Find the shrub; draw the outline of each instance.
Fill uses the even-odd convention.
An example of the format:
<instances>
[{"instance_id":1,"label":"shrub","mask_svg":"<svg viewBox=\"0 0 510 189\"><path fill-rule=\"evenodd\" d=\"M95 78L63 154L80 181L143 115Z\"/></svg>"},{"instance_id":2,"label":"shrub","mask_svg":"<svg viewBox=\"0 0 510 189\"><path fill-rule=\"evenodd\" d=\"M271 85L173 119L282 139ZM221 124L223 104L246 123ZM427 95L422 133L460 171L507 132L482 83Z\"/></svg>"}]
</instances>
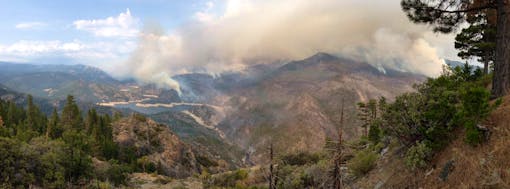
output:
<instances>
[{"instance_id":1,"label":"shrub","mask_svg":"<svg viewBox=\"0 0 510 189\"><path fill-rule=\"evenodd\" d=\"M300 153L292 153L282 156L281 159L285 164L290 165L299 165L312 164L317 163L320 159L320 155L316 153L298 152Z\"/></svg>"},{"instance_id":2,"label":"shrub","mask_svg":"<svg viewBox=\"0 0 510 189\"><path fill-rule=\"evenodd\" d=\"M222 174L212 178L212 183L214 186L231 187L235 187L238 183L239 185L239 181L246 179L248 176L248 172L245 170L240 169L240 170L235 171L228 173Z\"/></svg>"},{"instance_id":3,"label":"shrub","mask_svg":"<svg viewBox=\"0 0 510 189\"><path fill-rule=\"evenodd\" d=\"M111 164L109 169L107 171L107 178L117 186L123 184L125 184L127 179L127 174L131 172L131 170L128 166L120 164L118 164L118 161L114 160L110 160L109 163Z\"/></svg>"},{"instance_id":4,"label":"shrub","mask_svg":"<svg viewBox=\"0 0 510 189\"><path fill-rule=\"evenodd\" d=\"M368 136L369 142L370 140L373 144L377 144L380 140L381 136L381 133L380 126L379 126L381 122L378 120L371 125L371 126L369 130Z\"/></svg>"},{"instance_id":5,"label":"shrub","mask_svg":"<svg viewBox=\"0 0 510 189\"><path fill-rule=\"evenodd\" d=\"M476 126L474 122L470 121L465 123L465 130L466 128L465 137L465 142L473 146L474 146L481 143L483 140L482 134Z\"/></svg>"},{"instance_id":6,"label":"shrub","mask_svg":"<svg viewBox=\"0 0 510 189\"><path fill-rule=\"evenodd\" d=\"M369 150L362 150L355 154L355 156L350 160L349 161L347 165L348 167L352 172L355 176L361 176L367 173L375 167L378 156L376 153Z\"/></svg>"},{"instance_id":7,"label":"shrub","mask_svg":"<svg viewBox=\"0 0 510 189\"><path fill-rule=\"evenodd\" d=\"M425 167L427 164L427 160L431 154L432 153L432 149L431 148L427 146L425 142L420 142L408 149L408 150L405 157L405 161L406 165L412 169L421 168Z\"/></svg>"},{"instance_id":8,"label":"shrub","mask_svg":"<svg viewBox=\"0 0 510 189\"><path fill-rule=\"evenodd\" d=\"M146 122L147 118L143 115L138 113L134 113L133 116L133 118L140 122Z\"/></svg>"},{"instance_id":9,"label":"shrub","mask_svg":"<svg viewBox=\"0 0 510 189\"><path fill-rule=\"evenodd\" d=\"M204 166L205 167L215 167L220 165L215 161L210 159L206 156L199 155L195 157L197 158L196 159L199 164Z\"/></svg>"}]
</instances>

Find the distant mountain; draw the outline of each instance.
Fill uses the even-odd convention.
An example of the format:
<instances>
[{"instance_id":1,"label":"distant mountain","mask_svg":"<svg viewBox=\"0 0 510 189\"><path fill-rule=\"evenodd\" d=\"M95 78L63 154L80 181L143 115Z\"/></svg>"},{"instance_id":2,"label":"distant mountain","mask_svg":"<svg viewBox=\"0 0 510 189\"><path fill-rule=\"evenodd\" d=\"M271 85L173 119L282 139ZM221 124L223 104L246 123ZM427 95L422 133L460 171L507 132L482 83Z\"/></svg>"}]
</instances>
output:
<instances>
[{"instance_id":1,"label":"distant mountain","mask_svg":"<svg viewBox=\"0 0 510 189\"><path fill-rule=\"evenodd\" d=\"M159 96L155 101L160 102L177 102L181 101L176 91L172 90L156 88L154 85L140 85L136 83L118 81L103 71L95 67L80 65L48 65L26 64L10 63L0 62L0 83L13 90L21 93L30 94L37 97L44 98L57 101L65 99L67 95L73 95L78 101L94 103L101 102L126 101L133 101L145 99L149 96Z\"/></svg>"},{"instance_id":2,"label":"distant mountain","mask_svg":"<svg viewBox=\"0 0 510 189\"><path fill-rule=\"evenodd\" d=\"M293 151L313 151L321 149L324 145L327 138L336 138L340 120L340 108L342 104L342 98L345 102L344 138L348 139L358 137L361 129L357 120L356 103L362 101L366 102L370 99L377 99L382 96L390 100L399 94L413 90L412 85L423 81L425 76L401 72L387 68L386 74L367 63L337 57L324 53L319 53L303 60L290 62L269 73L266 77L251 85L228 94L230 99L226 104L233 109L226 113L226 118L217 126L227 138L244 149L253 153L252 160L257 162L264 159L268 146L273 142L281 153Z\"/></svg>"},{"instance_id":3,"label":"distant mountain","mask_svg":"<svg viewBox=\"0 0 510 189\"><path fill-rule=\"evenodd\" d=\"M456 61L445 59L445 63L449 66L453 68L457 67L461 67L465 65L465 63L458 61Z\"/></svg>"},{"instance_id":4,"label":"distant mountain","mask_svg":"<svg viewBox=\"0 0 510 189\"><path fill-rule=\"evenodd\" d=\"M45 65L37 64L28 64L16 63L0 62L0 67L2 68L0 71L0 80L8 79L7 77L19 76L24 74L45 73L64 73L75 77L85 81L95 82L99 82L107 84L116 84L120 83L105 72L98 68L90 66L82 65L63 65L43 64Z\"/></svg>"}]
</instances>

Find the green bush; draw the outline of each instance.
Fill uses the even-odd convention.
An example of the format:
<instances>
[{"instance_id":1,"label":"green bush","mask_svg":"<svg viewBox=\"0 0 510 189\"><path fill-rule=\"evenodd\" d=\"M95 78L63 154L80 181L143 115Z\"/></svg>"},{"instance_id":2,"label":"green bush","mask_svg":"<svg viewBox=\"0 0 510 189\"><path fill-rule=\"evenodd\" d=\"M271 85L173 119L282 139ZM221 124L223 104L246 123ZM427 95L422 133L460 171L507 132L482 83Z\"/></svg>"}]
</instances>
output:
<instances>
[{"instance_id":1,"label":"green bush","mask_svg":"<svg viewBox=\"0 0 510 189\"><path fill-rule=\"evenodd\" d=\"M375 167L378 156L376 153L369 150L362 150L355 154L355 156L350 160L349 160L347 165L348 167L355 176L360 176L364 175L374 168Z\"/></svg>"},{"instance_id":2,"label":"green bush","mask_svg":"<svg viewBox=\"0 0 510 189\"><path fill-rule=\"evenodd\" d=\"M473 122L467 122L465 126L466 131L465 134L465 142L473 146L474 146L481 143L483 141L483 137L480 131Z\"/></svg>"},{"instance_id":3,"label":"green bush","mask_svg":"<svg viewBox=\"0 0 510 189\"><path fill-rule=\"evenodd\" d=\"M380 120L376 120L371 126L369 130L368 136L368 140L372 142L373 144L377 144L380 140L381 139Z\"/></svg>"},{"instance_id":4,"label":"green bush","mask_svg":"<svg viewBox=\"0 0 510 189\"><path fill-rule=\"evenodd\" d=\"M125 184L127 180L127 176L131 171L131 170L128 166L121 164L119 164L117 160L110 160L109 163L110 163L110 167L109 168L106 172L108 180L112 182L117 186L122 185L120 184Z\"/></svg>"},{"instance_id":5,"label":"green bush","mask_svg":"<svg viewBox=\"0 0 510 189\"><path fill-rule=\"evenodd\" d=\"M320 154L316 153L300 152L298 153L290 153L285 155L280 158L285 164L290 165L299 165L312 164L316 163L321 159Z\"/></svg>"},{"instance_id":6,"label":"green bush","mask_svg":"<svg viewBox=\"0 0 510 189\"><path fill-rule=\"evenodd\" d=\"M420 142L408 149L408 150L405 157L405 161L406 165L412 169L422 168L426 166L428 161L428 159L432 152L431 148L427 146L425 142Z\"/></svg>"}]
</instances>

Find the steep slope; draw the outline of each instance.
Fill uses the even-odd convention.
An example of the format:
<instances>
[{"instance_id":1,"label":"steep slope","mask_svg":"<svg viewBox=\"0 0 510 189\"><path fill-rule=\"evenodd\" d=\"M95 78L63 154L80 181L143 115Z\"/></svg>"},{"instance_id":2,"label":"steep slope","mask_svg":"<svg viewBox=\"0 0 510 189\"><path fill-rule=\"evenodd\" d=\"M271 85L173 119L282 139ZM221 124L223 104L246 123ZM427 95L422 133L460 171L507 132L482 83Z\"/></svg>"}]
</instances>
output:
<instances>
[{"instance_id":1,"label":"steep slope","mask_svg":"<svg viewBox=\"0 0 510 189\"><path fill-rule=\"evenodd\" d=\"M114 141L119 144L123 148L131 148L135 149L135 154L140 157L143 156L147 156L149 161L159 166L164 172L160 174L163 174L176 177L184 177L189 176L195 173L200 173L201 167L197 162L196 157L191 148L180 140L178 136L173 133L166 125L159 124L142 116L131 116L113 123L113 131Z\"/></svg>"},{"instance_id":2,"label":"steep slope","mask_svg":"<svg viewBox=\"0 0 510 189\"><path fill-rule=\"evenodd\" d=\"M195 149L210 157L216 161L221 162L230 168L236 168L244 165L242 159L244 152L236 145L230 143L224 139L223 133L219 133L207 117L207 116L197 112L202 110L193 109L188 110L178 111L168 111L150 115L150 117L159 122L167 124L171 130L177 133L182 140L187 143Z\"/></svg>"},{"instance_id":3,"label":"steep slope","mask_svg":"<svg viewBox=\"0 0 510 189\"><path fill-rule=\"evenodd\" d=\"M339 125L340 119L340 111L343 98L345 119L344 126L344 138L348 139L358 137L360 133L356 116L356 102L367 101L372 98L376 99L382 96L390 99L401 93L413 90L411 85L425 80L424 76L412 74L386 69L386 74L366 63L340 58L324 53L319 53L309 58L289 63L272 72L265 78L253 85L238 90L232 94L229 103L232 108L224 121L220 123L219 127L229 139L243 148L254 153L251 158L256 162L262 159L270 143L274 143L277 149L282 153L293 151L316 151L323 147L327 138L336 138L336 129Z\"/></svg>"},{"instance_id":4,"label":"steep slope","mask_svg":"<svg viewBox=\"0 0 510 189\"><path fill-rule=\"evenodd\" d=\"M430 165L426 168L422 170L412 171L406 167L402 158L398 153L394 154L390 153L382 159L374 170L351 186L353 188L372 188L375 186L382 188L447 188L510 188L510 164L508 160L510 156L509 140L510 134L510 96L505 96L503 102L499 108L492 112L483 125L489 129L490 133L487 141L478 146L473 147L465 143L463 129L456 130L457 139L455 139L432 159Z\"/></svg>"}]
</instances>

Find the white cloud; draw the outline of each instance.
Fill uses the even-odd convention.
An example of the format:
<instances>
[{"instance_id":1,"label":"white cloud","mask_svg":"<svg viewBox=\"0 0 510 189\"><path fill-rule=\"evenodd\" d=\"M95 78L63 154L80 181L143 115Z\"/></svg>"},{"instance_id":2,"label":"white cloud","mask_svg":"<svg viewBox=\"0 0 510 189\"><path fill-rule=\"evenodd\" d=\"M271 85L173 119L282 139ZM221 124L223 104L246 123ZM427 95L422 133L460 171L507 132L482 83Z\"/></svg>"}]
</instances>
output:
<instances>
[{"instance_id":1,"label":"white cloud","mask_svg":"<svg viewBox=\"0 0 510 189\"><path fill-rule=\"evenodd\" d=\"M57 40L45 41L32 41L22 40L8 45L0 45L0 60L9 60L26 62L35 61L39 59L51 57L56 58L68 58L73 60L76 62L99 65L108 61L115 60L119 61L130 53L134 49L135 45L134 41L112 42L83 42L78 40L74 40L69 42L65 42Z\"/></svg>"},{"instance_id":2,"label":"white cloud","mask_svg":"<svg viewBox=\"0 0 510 189\"><path fill-rule=\"evenodd\" d=\"M215 4L213 1L209 1L205 3L204 6L203 10L199 11L194 14L194 18L199 21L202 22L211 22L216 19L216 15L210 11L214 10Z\"/></svg>"},{"instance_id":3,"label":"white cloud","mask_svg":"<svg viewBox=\"0 0 510 189\"><path fill-rule=\"evenodd\" d=\"M41 22L22 22L24 23L19 23L15 25L15 28L20 29L39 29L44 27L48 24Z\"/></svg>"},{"instance_id":4,"label":"white cloud","mask_svg":"<svg viewBox=\"0 0 510 189\"><path fill-rule=\"evenodd\" d=\"M128 8L125 13L121 13L116 17L109 17L104 19L88 20L77 20L73 22L73 24L77 30L81 30L89 32L96 36L103 37L133 37L137 36L139 32L140 22L139 18L132 16L130 11Z\"/></svg>"}]
</instances>

